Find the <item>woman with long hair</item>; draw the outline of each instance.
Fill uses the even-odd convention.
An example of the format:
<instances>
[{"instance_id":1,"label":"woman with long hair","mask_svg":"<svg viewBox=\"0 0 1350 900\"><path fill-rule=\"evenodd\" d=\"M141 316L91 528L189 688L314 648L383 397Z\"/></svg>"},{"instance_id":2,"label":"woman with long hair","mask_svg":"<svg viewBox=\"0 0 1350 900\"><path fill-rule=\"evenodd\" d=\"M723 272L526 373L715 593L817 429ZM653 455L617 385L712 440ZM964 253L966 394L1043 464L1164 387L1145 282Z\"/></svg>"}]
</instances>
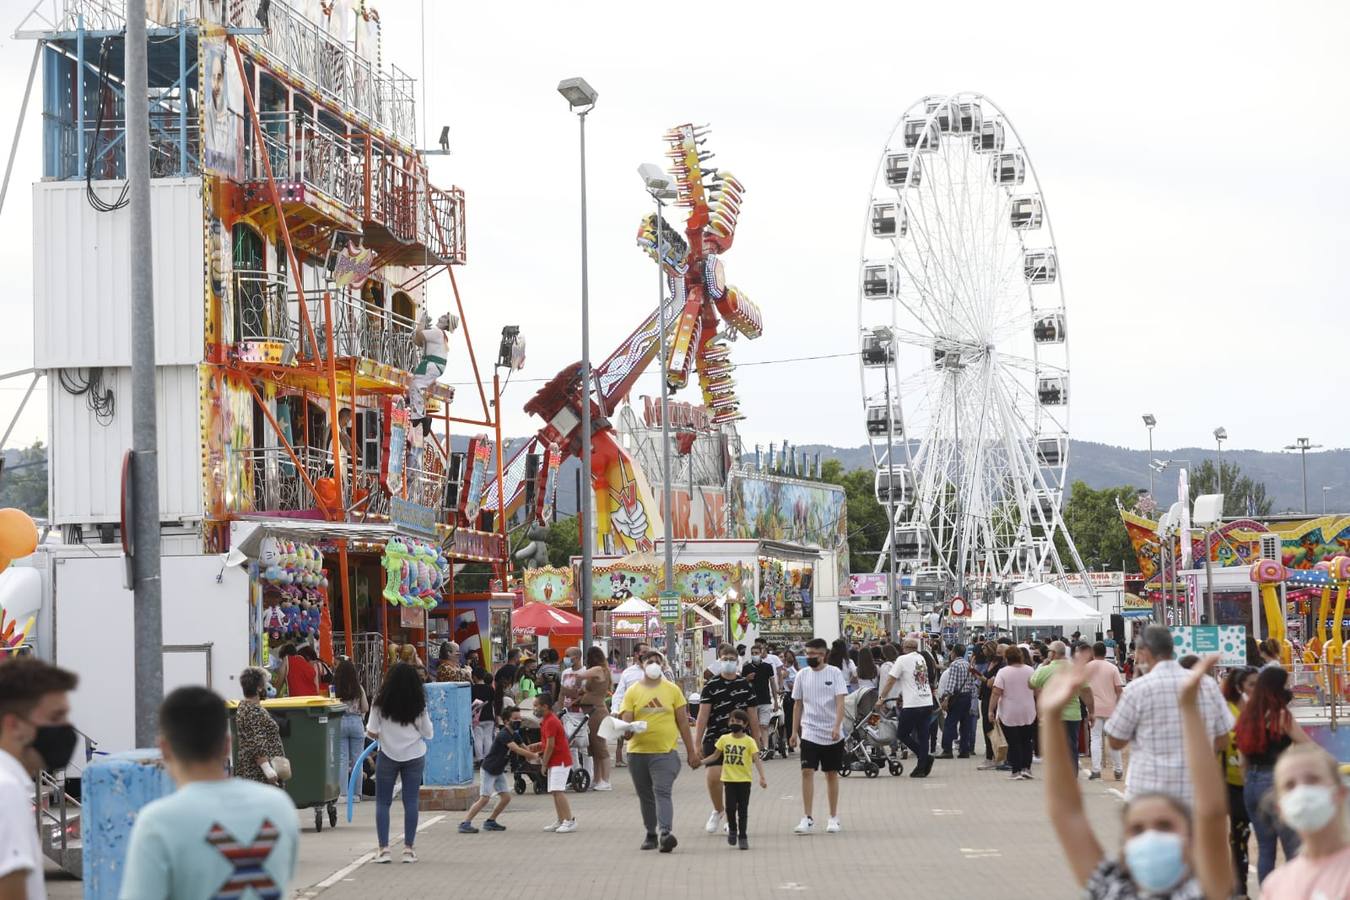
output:
<instances>
[{"instance_id":1,"label":"woman with long hair","mask_svg":"<svg viewBox=\"0 0 1350 900\"><path fill-rule=\"evenodd\" d=\"M1249 846L1251 834L1251 823L1246 811L1244 796L1244 773L1240 754L1236 741L1236 729L1229 731L1228 744L1223 755L1223 760L1229 808L1229 844L1235 876L1235 896L1246 896L1249 870ZM1220 690L1236 723L1248 698L1254 689L1257 678L1257 669L1246 666L1235 666L1226 673Z\"/></svg>"},{"instance_id":2,"label":"woman with long hair","mask_svg":"<svg viewBox=\"0 0 1350 900\"><path fill-rule=\"evenodd\" d=\"M1350 898L1350 846L1344 826L1349 792L1340 775L1337 761L1315 744L1300 744L1283 753L1275 769L1277 808L1284 823L1297 832L1302 848L1297 857L1274 870L1260 888L1264 900L1302 900L1321 897Z\"/></svg>"},{"instance_id":3,"label":"woman with long hair","mask_svg":"<svg viewBox=\"0 0 1350 900\"><path fill-rule=\"evenodd\" d=\"M351 659L342 657L334 673L334 691L336 699L345 704L340 730L341 748L342 796L346 795L350 777L350 769L364 748L364 718L369 709L369 702L365 691L360 682L359 674ZM361 799L359 792L351 798L358 803Z\"/></svg>"},{"instance_id":4,"label":"woman with long hair","mask_svg":"<svg viewBox=\"0 0 1350 900\"><path fill-rule=\"evenodd\" d=\"M395 779L401 779L404 814L404 845L402 861L408 863L417 862L414 846L418 820L419 791L425 764L426 744L434 735L432 724L426 711L426 697L420 668L400 662L390 668L370 710L366 734L380 743L376 764L376 824L378 849L374 862L390 863L389 839L390 817Z\"/></svg>"},{"instance_id":5,"label":"woman with long hair","mask_svg":"<svg viewBox=\"0 0 1350 900\"><path fill-rule=\"evenodd\" d=\"M998 672L1004 665L1003 645L998 644L996 640L989 640L984 644L985 657L983 669L977 663L977 669L981 675L980 710L982 733L985 741L984 752L986 762L978 766L980 770L995 769L999 765L1007 765L996 761L990 736L994 722L988 712L992 700L993 682Z\"/></svg>"},{"instance_id":6,"label":"woman with long hair","mask_svg":"<svg viewBox=\"0 0 1350 900\"><path fill-rule=\"evenodd\" d=\"M1275 866L1277 842L1283 846L1286 860L1298 853L1299 841L1294 830L1286 827L1267 809L1266 800L1274 790L1274 770L1280 756L1291 744L1308 742L1309 738L1295 720L1288 706L1293 697L1287 686L1289 672L1277 665L1268 665L1259 671L1253 691L1242 710L1235 727L1235 742L1242 755L1245 777L1243 790L1246 811L1256 835L1258 847L1258 880L1263 883Z\"/></svg>"},{"instance_id":7,"label":"woman with long hair","mask_svg":"<svg viewBox=\"0 0 1350 900\"><path fill-rule=\"evenodd\" d=\"M847 643L841 638L836 638L832 643L827 659L827 664L837 667L844 675L844 680L851 692L857 687L858 667L849 657Z\"/></svg>"},{"instance_id":8,"label":"woman with long hair","mask_svg":"<svg viewBox=\"0 0 1350 900\"><path fill-rule=\"evenodd\" d=\"M1033 737L1036 724L1036 698L1029 684L1033 669L1025 662L1023 650L1016 646L1009 646L1005 652L1006 664L995 677L988 717L992 725L995 720L1000 724L1008 745L1008 762L1011 780L1031 780Z\"/></svg>"},{"instance_id":9,"label":"woman with long hair","mask_svg":"<svg viewBox=\"0 0 1350 900\"><path fill-rule=\"evenodd\" d=\"M872 648L863 647L858 650L857 668L858 690L876 689L879 685L879 673Z\"/></svg>"},{"instance_id":10,"label":"woman with long hair","mask_svg":"<svg viewBox=\"0 0 1350 900\"><path fill-rule=\"evenodd\" d=\"M578 677L582 686L578 701L579 708L588 715L589 731L589 749L593 762L594 770L593 791L612 791L609 779L609 753L608 742L599 735L599 727L608 714L608 698L613 686L613 677L604 650L598 645L592 644L585 654L585 667Z\"/></svg>"},{"instance_id":11,"label":"woman with long hair","mask_svg":"<svg viewBox=\"0 0 1350 900\"><path fill-rule=\"evenodd\" d=\"M1041 719L1046 732L1044 756L1048 813L1065 857L1084 896L1090 900L1122 900L1147 897L1153 900L1229 900L1233 883L1224 842L1228 814L1223 785L1198 703L1201 683L1217 660L1217 653L1198 664L1182 685L1178 700L1184 751L1194 785L1194 806L1190 809L1173 795L1144 793L1126 802L1123 819L1123 843L1119 861L1108 857L1097 838L1084 806L1077 773L1058 725L1065 705L1076 702L1086 675L1086 663L1079 659L1055 674L1040 693ZM1005 668L1004 674L1027 666Z\"/></svg>"}]
</instances>

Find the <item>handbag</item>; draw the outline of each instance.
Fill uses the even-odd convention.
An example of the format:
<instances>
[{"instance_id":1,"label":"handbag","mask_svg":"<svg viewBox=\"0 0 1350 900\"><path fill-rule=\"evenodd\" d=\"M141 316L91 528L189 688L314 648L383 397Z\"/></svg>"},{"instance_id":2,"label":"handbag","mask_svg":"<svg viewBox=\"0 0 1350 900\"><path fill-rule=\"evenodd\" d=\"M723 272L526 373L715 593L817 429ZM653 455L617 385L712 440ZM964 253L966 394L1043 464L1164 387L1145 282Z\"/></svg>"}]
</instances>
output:
<instances>
[{"instance_id":1,"label":"handbag","mask_svg":"<svg viewBox=\"0 0 1350 900\"><path fill-rule=\"evenodd\" d=\"M1007 755L1008 743L1000 722L996 720L989 733L989 739L994 755L994 759L996 763L1001 763L1005 761Z\"/></svg>"}]
</instances>

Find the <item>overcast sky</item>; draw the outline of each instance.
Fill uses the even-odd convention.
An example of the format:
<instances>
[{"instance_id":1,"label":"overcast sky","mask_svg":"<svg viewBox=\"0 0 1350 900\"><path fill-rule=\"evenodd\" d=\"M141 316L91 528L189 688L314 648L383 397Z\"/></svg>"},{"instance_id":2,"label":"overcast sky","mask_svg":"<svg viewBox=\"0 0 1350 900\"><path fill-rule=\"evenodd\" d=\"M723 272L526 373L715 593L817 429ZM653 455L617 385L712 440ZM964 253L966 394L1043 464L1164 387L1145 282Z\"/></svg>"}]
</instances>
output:
<instances>
[{"instance_id":1,"label":"overcast sky","mask_svg":"<svg viewBox=\"0 0 1350 900\"><path fill-rule=\"evenodd\" d=\"M467 192L469 264L456 272L480 360L493 357L502 324L519 324L528 341L528 361L505 395L508 434L537 428L520 410L535 386L580 356L577 124L554 89L560 78L582 74L601 94L588 125L592 355L602 360L656 305L653 265L633 241L648 202L635 170L641 161L663 162L662 131L681 122L711 123L715 164L734 172L747 188L727 273L763 310L765 335L733 346L736 363L855 352L857 256L874 167L898 115L921 95L976 90L991 96L1014 121L1035 164L1057 237L1070 321L1073 437L1139 447L1147 443L1140 413L1157 414L1156 446L1208 445L1213 427L1226 425L1232 447L1275 449L1302 434L1328 446L1350 446L1350 417L1344 415L1350 292L1350 118L1345 113L1350 7L1342 3L942 3L719 4L681 19L648 4L427 3L427 106L431 140L449 123L454 156L432 160L433 180ZM866 441L855 358L739 368L745 440L857 445ZM31 365L31 184L39 175L39 91L35 90L8 200L0 216L0 264L7 276L0 303L0 372ZM418 1L385 0L384 57L416 77L422 72ZM32 45L0 40L0 151L7 154ZM45 436L45 392L15 432L14 442ZM11 31L31 1L0 0L0 25ZM23 394L13 380L0 385L2 426ZM446 380L470 377L460 331ZM448 280L433 283L432 314L450 304ZM649 377L634 394L657 389Z\"/></svg>"}]
</instances>

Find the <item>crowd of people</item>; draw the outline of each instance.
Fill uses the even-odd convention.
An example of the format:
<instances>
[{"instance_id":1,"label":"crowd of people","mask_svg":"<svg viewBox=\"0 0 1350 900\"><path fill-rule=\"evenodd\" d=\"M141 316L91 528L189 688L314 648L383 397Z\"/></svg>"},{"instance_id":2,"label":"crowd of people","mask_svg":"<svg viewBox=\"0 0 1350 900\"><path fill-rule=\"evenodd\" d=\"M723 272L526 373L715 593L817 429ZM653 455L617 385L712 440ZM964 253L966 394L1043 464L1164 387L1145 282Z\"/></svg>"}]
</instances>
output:
<instances>
[{"instance_id":1,"label":"crowd of people","mask_svg":"<svg viewBox=\"0 0 1350 900\"><path fill-rule=\"evenodd\" d=\"M392 805L402 791L402 863L417 862L418 799L432 728L424 684L433 678L470 682L474 715L471 743L481 788L458 829L463 835L507 830L500 817L511 801L512 773L530 772L553 803L552 834L579 831L569 794L580 765L573 752L588 756L591 790L608 790L610 750L631 779L643 833L638 849L670 853L677 847L673 788L682 768L703 769L711 810L704 829L747 851L753 786L766 787L765 750L776 745L799 760L802 812L796 835L815 834L817 772L826 786L826 835L841 832L840 775L859 763L845 740L851 708L864 701L895 725L890 760L908 759L910 778L925 778L940 764L1002 772L1013 781L1044 780L1048 816L1075 879L1091 899L1221 900L1248 896L1251 843L1262 898L1350 898L1350 840L1344 832L1348 792L1336 761L1309 740L1290 710L1289 676L1275 658L1214 674L1217 657L1174 659L1173 636L1162 626L1149 626L1130 648L1105 639L1017 643L1006 637L953 646L920 634L855 646L815 639L798 646L721 646L698 694L685 696L661 651L639 643L622 672L597 648L512 656L491 676L448 642L429 666L400 650L374 697L368 697L353 663L342 658L330 673L294 647L273 670L251 667L241 672L233 760L226 703L206 687L179 688L166 697L159 714L160 749L179 790L139 813L129 846L121 896L130 898L196 895L177 886L211 884L228 893L240 875L217 849L248 834L264 850L247 877L283 893L293 874L298 843L297 816L282 787L291 776L277 723L261 704L280 685L293 694L327 684L342 708L343 772L376 740L372 758L377 864L394 861L390 836ZM0 897L42 898L42 866L27 798L34 772L64 767L75 744L67 699L75 677L33 658L0 661L0 846L16 848L0 860ZM1108 772L1122 785L1125 804L1119 854L1102 848L1081 788ZM474 820L492 805L480 829Z\"/></svg>"}]
</instances>

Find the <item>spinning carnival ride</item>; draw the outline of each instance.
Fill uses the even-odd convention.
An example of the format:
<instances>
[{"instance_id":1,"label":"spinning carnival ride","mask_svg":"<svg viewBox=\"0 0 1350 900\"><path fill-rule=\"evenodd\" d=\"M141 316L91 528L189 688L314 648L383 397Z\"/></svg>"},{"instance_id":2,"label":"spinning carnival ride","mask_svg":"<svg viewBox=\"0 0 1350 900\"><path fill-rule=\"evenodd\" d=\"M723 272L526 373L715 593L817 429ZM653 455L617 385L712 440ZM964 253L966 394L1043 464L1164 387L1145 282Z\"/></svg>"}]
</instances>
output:
<instances>
[{"instance_id":1,"label":"spinning carnival ride","mask_svg":"<svg viewBox=\"0 0 1350 900\"><path fill-rule=\"evenodd\" d=\"M664 135L679 195L674 204L689 210L682 233L653 213L641 221L636 241L665 272L668 294L663 301L667 335L668 385L673 392L687 385L691 371L695 372L714 425L728 426L741 418L728 345L740 335L754 340L763 333L760 309L727 281L721 257L732 247L744 188L732 174L702 166L711 154L702 150L708 129L686 124L671 129ZM609 419L659 352L661 312L658 308L604 361L592 369L592 390L583 391L580 362L569 366L542 387L523 408L545 421L537 436L510 459L502 480L508 515L529 497L529 514L541 520L548 487L546 474L568 455L580 455L582 396L592 403L592 472L598 538L614 553L652 549L663 527L660 511L640 465L618 441ZM495 488L490 488L483 508L494 511L498 505ZM543 467L528 461L544 455Z\"/></svg>"},{"instance_id":2,"label":"spinning carnival ride","mask_svg":"<svg viewBox=\"0 0 1350 900\"><path fill-rule=\"evenodd\" d=\"M1047 580L1065 574L1054 536L1061 531L1076 568L1083 569L1061 518L1069 435L1069 368L1064 297L1053 233L1035 171L1013 125L991 100L974 92L920 99L904 113L889 139L876 171L863 234L858 301L861 353L861 383L878 500L893 510L893 525L876 568L887 568L893 544L899 570L960 591L1020 580Z\"/></svg>"}]
</instances>

